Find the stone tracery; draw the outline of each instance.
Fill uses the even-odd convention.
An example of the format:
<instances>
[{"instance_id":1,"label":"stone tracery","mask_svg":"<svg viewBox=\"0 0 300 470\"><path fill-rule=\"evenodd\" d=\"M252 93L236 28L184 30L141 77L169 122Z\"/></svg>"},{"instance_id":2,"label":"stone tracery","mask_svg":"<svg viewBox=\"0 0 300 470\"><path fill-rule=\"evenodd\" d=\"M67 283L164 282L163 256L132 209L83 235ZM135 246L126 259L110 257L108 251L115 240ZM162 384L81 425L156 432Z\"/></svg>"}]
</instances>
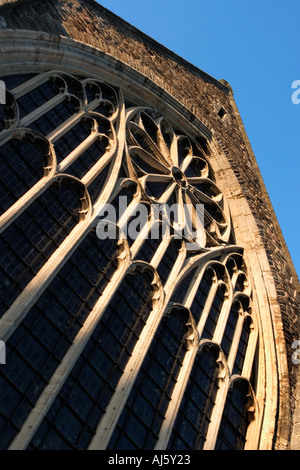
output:
<instances>
[{"instance_id":1,"label":"stone tracery","mask_svg":"<svg viewBox=\"0 0 300 470\"><path fill-rule=\"evenodd\" d=\"M213 274L212 287L206 293L207 299L197 321L201 321L200 337L206 330L206 338L215 343L221 342L232 302L242 304L242 296L250 301L250 290L241 253L232 246L232 253L222 259L219 249L228 244L231 230L229 209L225 199L215 182L205 150L195 139L183 133L164 117L151 108L139 106L131 107L126 110L126 121L122 120L124 101L122 91L93 79L82 79L55 71L38 75L10 89L11 99L8 103L5 117L14 112L14 117L2 120L0 138L3 144L12 136L21 136L26 132L40 136L41 141L46 142L53 155L51 162L53 169L46 176L43 188L39 187L35 194L33 187L28 194L28 207L51 185L51 181L72 181L85 188L85 196L81 198L83 215L80 220L88 227L93 221L96 214L90 206L96 205L105 187L108 201L118 186L126 180L136 186L140 199L150 205L155 203L176 204L181 205L182 225L186 225L188 220L192 221L192 226L197 227L196 204L204 204L205 245L187 256L186 244L187 240L183 239L179 243L184 254L181 264L175 273L170 265L169 273L176 279L187 279L183 274L187 262L192 263L195 255L195 275L199 281L204 278L201 254L206 251L213 257L214 249L218 249L216 257L207 267ZM123 156L122 169L114 172L116 153ZM194 277L183 284L184 294L192 289ZM14 221L13 217L5 219L5 212L0 219L6 228ZM226 336L235 342L237 351L239 338L235 334ZM23 211L16 201L14 217ZM194 348L198 348L195 330L192 335ZM98 191L92 194L91 189L93 183L98 185ZM54 95L47 96L49 82ZM72 241L69 248L71 255L76 244ZM178 227L172 222L173 237ZM159 263L154 275L159 279ZM109 188L104 186L109 175ZM207 323L209 318L213 325L208 328ZM144 262L150 264L154 256ZM192 362L186 371L191 372ZM234 297L234 290L238 291L238 296ZM190 305L196 293L189 299ZM246 354L247 342L242 354ZM163 303L160 295L158 304ZM102 179L105 170L108 174ZM245 309L240 308L242 316ZM101 177L101 185L97 180Z\"/></svg>"}]
</instances>

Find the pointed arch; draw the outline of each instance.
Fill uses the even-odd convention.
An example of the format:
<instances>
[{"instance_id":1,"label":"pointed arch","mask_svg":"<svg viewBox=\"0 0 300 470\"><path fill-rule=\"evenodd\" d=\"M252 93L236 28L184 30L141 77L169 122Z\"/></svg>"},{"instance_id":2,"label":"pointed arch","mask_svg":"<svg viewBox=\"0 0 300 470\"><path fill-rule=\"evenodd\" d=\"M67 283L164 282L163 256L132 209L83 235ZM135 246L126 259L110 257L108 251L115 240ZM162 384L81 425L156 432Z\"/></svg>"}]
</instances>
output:
<instances>
[{"instance_id":1,"label":"pointed arch","mask_svg":"<svg viewBox=\"0 0 300 470\"><path fill-rule=\"evenodd\" d=\"M158 438L169 402L187 351L190 347L190 341L193 341L192 334L191 317L188 310L179 305L174 305L166 312L161 321L153 339L122 413L116 426L107 448L112 449L153 449Z\"/></svg>"},{"instance_id":2,"label":"pointed arch","mask_svg":"<svg viewBox=\"0 0 300 470\"><path fill-rule=\"evenodd\" d=\"M31 130L24 128L19 128L10 132L6 138L2 142L0 148L0 195L1 205L0 212L3 223L12 216L14 212L11 206L15 205L16 210L20 210L26 199L24 196L27 192L27 199L33 193L35 187L38 189L37 183L45 178L51 178L56 170L56 158L51 144L46 138ZM2 215L10 208L9 214Z\"/></svg>"},{"instance_id":3,"label":"pointed arch","mask_svg":"<svg viewBox=\"0 0 300 470\"><path fill-rule=\"evenodd\" d=\"M156 286L154 278L154 271L145 264L137 263L130 267L104 311L96 327L86 345L80 357L74 366L33 438L28 448L51 449L57 449L86 448L96 430L99 421L105 412L107 406L116 389L123 372L156 301Z\"/></svg>"},{"instance_id":4,"label":"pointed arch","mask_svg":"<svg viewBox=\"0 0 300 470\"><path fill-rule=\"evenodd\" d=\"M225 406L215 447L216 450L244 450L250 425L254 420L257 409L254 393L250 384L246 379L238 376L234 376L231 381L228 391Z\"/></svg>"},{"instance_id":5,"label":"pointed arch","mask_svg":"<svg viewBox=\"0 0 300 470\"><path fill-rule=\"evenodd\" d=\"M223 378L223 370L226 366L220 359L220 349L218 345L210 342L204 341L200 346L193 365L177 415L167 447L168 450L202 450L207 438L207 433L211 420L211 415L216 403L216 398L219 387L219 383Z\"/></svg>"}]
</instances>

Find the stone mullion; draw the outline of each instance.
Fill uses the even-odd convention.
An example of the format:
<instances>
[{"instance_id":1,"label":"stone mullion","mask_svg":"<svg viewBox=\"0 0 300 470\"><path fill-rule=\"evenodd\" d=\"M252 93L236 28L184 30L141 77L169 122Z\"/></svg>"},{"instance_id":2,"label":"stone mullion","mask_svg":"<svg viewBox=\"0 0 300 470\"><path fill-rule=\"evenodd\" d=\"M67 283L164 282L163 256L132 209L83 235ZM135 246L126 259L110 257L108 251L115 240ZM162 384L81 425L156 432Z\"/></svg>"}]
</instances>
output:
<instances>
[{"instance_id":1,"label":"stone mullion","mask_svg":"<svg viewBox=\"0 0 300 470\"><path fill-rule=\"evenodd\" d=\"M182 400L187 386L194 363L199 347L199 338L194 320L190 312L190 318L189 327L191 331L188 338L187 345L187 351L184 358L183 363L177 378L175 386L172 393L172 398L169 403L161 429L160 428L159 438L156 443L154 450L162 450L166 449L178 412Z\"/></svg>"},{"instance_id":2,"label":"stone mullion","mask_svg":"<svg viewBox=\"0 0 300 470\"><path fill-rule=\"evenodd\" d=\"M184 263L184 262L186 255L186 250L185 246L182 245L180 249L179 248L179 253L176 261L174 265L164 286L165 291L167 300L169 301L173 292L172 287L172 283L174 286L174 280L176 279L180 272Z\"/></svg>"},{"instance_id":3,"label":"stone mullion","mask_svg":"<svg viewBox=\"0 0 300 470\"><path fill-rule=\"evenodd\" d=\"M6 342L8 339L25 317L29 310L62 267L78 245L84 238L90 226L89 221L83 221L78 223L77 225L38 272L24 289L11 306L2 317L0 323L0 335Z\"/></svg>"},{"instance_id":4,"label":"stone mullion","mask_svg":"<svg viewBox=\"0 0 300 470\"><path fill-rule=\"evenodd\" d=\"M201 338L202 333L205 326L206 321L209 315L211 307L212 307L213 301L217 292L217 290L219 286L219 282L220 282L217 277L216 273L214 273L214 277L213 282L206 300L203 311L202 313L197 327L200 338Z\"/></svg>"},{"instance_id":5,"label":"stone mullion","mask_svg":"<svg viewBox=\"0 0 300 470\"><path fill-rule=\"evenodd\" d=\"M62 94L57 95L36 109L22 118L19 122L19 127L27 127L32 123L59 104L62 103L67 96L69 96L64 93Z\"/></svg>"},{"instance_id":6,"label":"stone mullion","mask_svg":"<svg viewBox=\"0 0 300 470\"><path fill-rule=\"evenodd\" d=\"M105 412L98 425L95 435L89 445L88 450L105 450L113 433L136 379L158 327L164 313L165 301L164 292L158 276L154 271L154 280L152 283L154 290L152 297L153 305L152 311L140 335L139 339L119 381L116 389L107 407ZM151 267L149 263L136 261L132 263L132 267L141 264Z\"/></svg>"},{"instance_id":7,"label":"stone mullion","mask_svg":"<svg viewBox=\"0 0 300 470\"><path fill-rule=\"evenodd\" d=\"M4 232L9 225L23 212L27 209L29 205L33 202L53 183L53 177L55 176L56 166L57 165L53 165L53 167L48 175L43 177L11 206L4 212L0 218L0 233Z\"/></svg>"}]
</instances>

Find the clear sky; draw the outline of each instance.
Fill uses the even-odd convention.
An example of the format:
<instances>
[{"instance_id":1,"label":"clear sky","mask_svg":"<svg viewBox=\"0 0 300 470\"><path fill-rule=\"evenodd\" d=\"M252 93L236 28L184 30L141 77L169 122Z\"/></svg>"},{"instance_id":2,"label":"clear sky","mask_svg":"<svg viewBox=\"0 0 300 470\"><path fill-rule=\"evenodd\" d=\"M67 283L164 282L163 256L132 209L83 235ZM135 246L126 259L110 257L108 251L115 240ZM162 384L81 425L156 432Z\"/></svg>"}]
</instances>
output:
<instances>
[{"instance_id":1,"label":"clear sky","mask_svg":"<svg viewBox=\"0 0 300 470\"><path fill-rule=\"evenodd\" d=\"M300 194L299 174L300 170L300 104L293 104L291 97L296 90L292 88L292 83L300 78L300 0L116 0L100 0L99 3L171 50L218 80L223 78L229 82L234 92L234 97L243 121L268 192L297 272L300 278L300 216L299 212Z\"/></svg>"}]
</instances>

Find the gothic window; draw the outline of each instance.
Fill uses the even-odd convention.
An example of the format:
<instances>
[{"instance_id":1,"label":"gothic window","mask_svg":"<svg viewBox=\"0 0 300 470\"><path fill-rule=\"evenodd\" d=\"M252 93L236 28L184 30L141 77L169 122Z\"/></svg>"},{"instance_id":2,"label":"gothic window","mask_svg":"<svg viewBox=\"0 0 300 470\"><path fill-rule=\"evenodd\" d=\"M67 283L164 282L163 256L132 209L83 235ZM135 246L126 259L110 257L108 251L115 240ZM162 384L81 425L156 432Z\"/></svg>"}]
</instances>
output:
<instances>
[{"instance_id":1,"label":"gothic window","mask_svg":"<svg viewBox=\"0 0 300 470\"><path fill-rule=\"evenodd\" d=\"M193 302L191 306L191 311L194 317L196 324L198 324L206 302L208 296L213 282L214 272L211 268L207 268L204 273L199 286L195 295Z\"/></svg>"},{"instance_id":2,"label":"gothic window","mask_svg":"<svg viewBox=\"0 0 300 470\"><path fill-rule=\"evenodd\" d=\"M182 241L172 238L157 268L157 271L160 277L162 283L165 284L172 269L178 257L180 250L182 246Z\"/></svg>"},{"instance_id":3,"label":"gothic window","mask_svg":"<svg viewBox=\"0 0 300 470\"><path fill-rule=\"evenodd\" d=\"M228 392L225 406L219 431L215 449L218 450L243 450L245 445L247 429L250 423L248 409L249 411L249 398L251 394L249 384L246 380L238 379L233 381Z\"/></svg>"},{"instance_id":4,"label":"gothic window","mask_svg":"<svg viewBox=\"0 0 300 470\"><path fill-rule=\"evenodd\" d=\"M239 316L240 309L241 307L239 302L235 301L232 305L226 325L225 331L222 340L221 346L226 358L228 358L232 343L237 323Z\"/></svg>"},{"instance_id":5,"label":"gothic window","mask_svg":"<svg viewBox=\"0 0 300 470\"><path fill-rule=\"evenodd\" d=\"M241 249L230 243L235 239L228 205L217 184L208 159L210 144L191 127L190 134L152 108L134 103L134 95L93 78L74 77L65 72L54 71L7 78L6 106L0 106L0 188L2 231L0 238L0 317L4 316L0 328L7 333L7 365L0 370L0 447L4 449L12 443L30 449L87 449L108 423L105 445L112 449L152 449L163 441L170 450L206 449L208 432L218 433L217 448L243 448L249 420L249 384L240 378L231 383L224 411L225 392L233 374L240 376L253 367L248 341L254 324L249 306L251 293ZM102 204L111 204L116 216L112 222L118 236L125 233L126 242L109 237L100 240L98 222L107 216L102 210ZM40 398L48 403L37 421L35 406ZM140 218L138 203L146 208L146 218ZM130 384L122 381L129 373L135 377ZM151 237L154 226L160 226L158 237ZM158 219L151 219L153 206ZM180 390L179 376L183 381L184 390ZM193 328L192 347L188 339ZM220 356L222 360L222 382L220 376Z\"/></svg>"},{"instance_id":6,"label":"gothic window","mask_svg":"<svg viewBox=\"0 0 300 470\"><path fill-rule=\"evenodd\" d=\"M247 349L248 342L250 334L252 322L252 318L248 315L246 315L244 319L242 331L236 356L233 370L233 374L242 374L242 370L244 362Z\"/></svg>"},{"instance_id":7,"label":"gothic window","mask_svg":"<svg viewBox=\"0 0 300 470\"><path fill-rule=\"evenodd\" d=\"M1 402L0 415L7 422L2 424L1 432L10 437L15 434L22 424L70 346L85 320L102 294L104 289L110 280L118 265L117 260L118 251L115 240L99 240L93 230L85 238L28 313L21 324L7 342L7 354L10 367L1 369L0 379L3 398ZM4 436L1 443L4 445Z\"/></svg>"},{"instance_id":8,"label":"gothic window","mask_svg":"<svg viewBox=\"0 0 300 470\"><path fill-rule=\"evenodd\" d=\"M32 122L29 127L45 136L49 134L58 127L75 114L76 114L80 106L79 100L74 97L68 98L64 97L62 101L44 114Z\"/></svg>"},{"instance_id":9,"label":"gothic window","mask_svg":"<svg viewBox=\"0 0 300 470\"><path fill-rule=\"evenodd\" d=\"M219 354L218 347L211 345L204 345L198 353L186 388L167 448L170 450L202 450L205 442L209 423L210 425L212 411L215 405L215 401L218 389L218 374L219 368L217 361Z\"/></svg>"},{"instance_id":10,"label":"gothic window","mask_svg":"<svg viewBox=\"0 0 300 470\"><path fill-rule=\"evenodd\" d=\"M226 291L226 287L224 283L218 286L213 302L209 312L208 317L205 323L204 329L202 333L202 338L212 339L221 312L225 297Z\"/></svg>"},{"instance_id":11,"label":"gothic window","mask_svg":"<svg viewBox=\"0 0 300 470\"><path fill-rule=\"evenodd\" d=\"M0 197L1 205L0 214L4 212L22 196L44 176L45 172L45 168L49 163L49 156L50 152L49 145L46 141L38 137L32 133L23 133L20 135L16 135L0 147Z\"/></svg>"},{"instance_id":12,"label":"gothic window","mask_svg":"<svg viewBox=\"0 0 300 470\"><path fill-rule=\"evenodd\" d=\"M56 181L18 217L0 236L1 315L8 308L37 273L79 221L79 213L82 204L80 200L83 196L83 188L68 179L64 178Z\"/></svg>"},{"instance_id":13,"label":"gothic window","mask_svg":"<svg viewBox=\"0 0 300 470\"><path fill-rule=\"evenodd\" d=\"M62 388L33 439L30 448L49 449L69 449L74 448L85 449L92 437L110 399L115 390L120 378L137 342L152 309L152 291L151 282L153 274L149 271L141 272L137 269L134 273L127 274L106 309L84 350Z\"/></svg>"},{"instance_id":14,"label":"gothic window","mask_svg":"<svg viewBox=\"0 0 300 470\"><path fill-rule=\"evenodd\" d=\"M61 80L51 77L45 82L39 86L31 90L16 100L20 111L20 120L25 116L44 104L48 101L53 98L60 93L60 89L64 86Z\"/></svg>"},{"instance_id":15,"label":"gothic window","mask_svg":"<svg viewBox=\"0 0 300 470\"><path fill-rule=\"evenodd\" d=\"M201 242L211 246L215 246L222 240L228 239L229 234L228 227L227 206L220 191L210 178L211 174L200 145L189 138L176 133L172 126L159 116L154 110L138 108L127 115L127 139L128 151L137 174L146 193L151 200L159 204L168 204L170 210L167 216L177 231L183 222L185 229L185 237L192 241L198 232L199 224L203 223L206 235L202 234ZM170 205L177 204L172 211ZM203 215L200 207L204 208Z\"/></svg>"},{"instance_id":16,"label":"gothic window","mask_svg":"<svg viewBox=\"0 0 300 470\"><path fill-rule=\"evenodd\" d=\"M155 443L158 438L160 429L165 416L166 410L171 399L173 390L186 352L186 345L184 339L187 332L187 324L189 320L187 312L175 309L164 317L151 344L149 351L143 363L132 390L107 449L139 449L150 450L154 448Z\"/></svg>"}]
</instances>

